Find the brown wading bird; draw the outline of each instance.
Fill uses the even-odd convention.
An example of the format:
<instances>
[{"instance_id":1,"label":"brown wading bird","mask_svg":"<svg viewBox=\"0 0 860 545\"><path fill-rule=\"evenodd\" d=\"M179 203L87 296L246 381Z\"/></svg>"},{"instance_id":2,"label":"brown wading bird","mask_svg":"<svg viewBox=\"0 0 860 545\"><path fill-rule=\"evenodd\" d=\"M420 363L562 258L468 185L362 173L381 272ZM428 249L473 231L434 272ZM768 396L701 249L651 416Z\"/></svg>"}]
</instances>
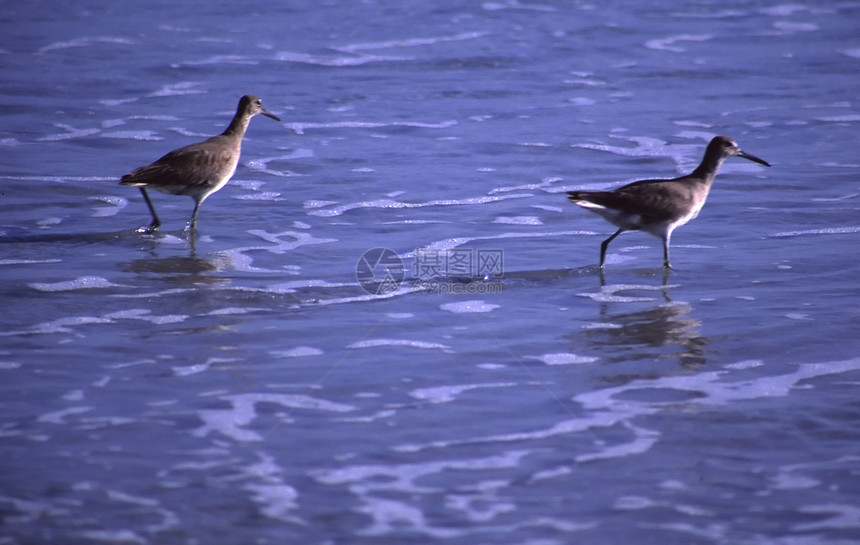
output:
<instances>
[{"instance_id":1,"label":"brown wading bird","mask_svg":"<svg viewBox=\"0 0 860 545\"><path fill-rule=\"evenodd\" d=\"M766 161L742 151L733 139L723 136L717 136L710 141L701 164L689 175L667 180L646 180L634 182L611 191L568 191L568 200L599 215L619 228L601 244L599 268L604 268L606 250L610 242L625 231L644 231L662 239L665 269L671 269L669 254L670 239L673 230L695 218L705 203L713 181L721 164L729 157L738 156L770 167Z\"/></svg>"},{"instance_id":2,"label":"brown wading bird","mask_svg":"<svg viewBox=\"0 0 860 545\"><path fill-rule=\"evenodd\" d=\"M235 115L226 130L221 134L201 142L189 145L170 152L151 164L141 167L122 177L120 184L139 187L152 216L152 223L143 231L149 233L156 231L161 224L153 205L146 191L147 187L169 194L190 196L196 202L188 227L192 231L196 229L196 221L200 205L208 196L222 188L235 173L241 153L241 143L251 118L255 115L261 114L280 122L278 117L263 108L261 99L252 95L246 95L241 98Z\"/></svg>"}]
</instances>

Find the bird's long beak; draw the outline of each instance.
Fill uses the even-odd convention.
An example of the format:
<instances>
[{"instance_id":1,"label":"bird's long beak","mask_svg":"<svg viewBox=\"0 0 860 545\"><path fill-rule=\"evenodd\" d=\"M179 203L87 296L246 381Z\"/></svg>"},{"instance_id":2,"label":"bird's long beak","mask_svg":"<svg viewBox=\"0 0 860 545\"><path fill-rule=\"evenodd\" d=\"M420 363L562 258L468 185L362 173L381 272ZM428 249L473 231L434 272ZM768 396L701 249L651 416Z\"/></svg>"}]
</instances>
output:
<instances>
[{"instance_id":1,"label":"bird's long beak","mask_svg":"<svg viewBox=\"0 0 860 545\"><path fill-rule=\"evenodd\" d=\"M277 121L282 121L279 117L272 113L264 109L261 109L260 114L273 119Z\"/></svg>"},{"instance_id":2,"label":"bird's long beak","mask_svg":"<svg viewBox=\"0 0 860 545\"><path fill-rule=\"evenodd\" d=\"M748 153L741 151L739 151L737 155L738 156L760 164L770 167L771 165L767 162L762 159Z\"/></svg>"}]
</instances>

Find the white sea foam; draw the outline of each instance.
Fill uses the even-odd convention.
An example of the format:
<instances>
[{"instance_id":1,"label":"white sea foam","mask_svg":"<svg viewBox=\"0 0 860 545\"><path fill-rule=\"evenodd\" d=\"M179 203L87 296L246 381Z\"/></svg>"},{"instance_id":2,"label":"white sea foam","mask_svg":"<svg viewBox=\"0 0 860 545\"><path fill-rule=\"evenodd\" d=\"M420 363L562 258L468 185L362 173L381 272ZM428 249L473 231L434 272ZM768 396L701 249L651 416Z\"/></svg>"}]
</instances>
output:
<instances>
[{"instance_id":1,"label":"white sea foam","mask_svg":"<svg viewBox=\"0 0 860 545\"><path fill-rule=\"evenodd\" d=\"M855 532L860 531L860 506L845 504L830 503L826 504L808 505L800 507L800 512L814 515L816 519L824 519L811 522L796 523L792 526L792 530L798 532L811 532L817 530L830 530L851 531ZM827 518L822 518L823 514Z\"/></svg>"},{"instance_id":2,"label":"white sea foam","mask_svg":"<svg viewBox=\"0 0 860 545\"><path fill-rule=\"evenodd\" d=\"M276 357L293 358L315 356L323 355L323 351L317 348L305 346L298 346L294 348L286 350L278 350L270 351L270 354Z\"/></svg>"},{"instance_id":3,"label":"white sea foam","mask_svg":"<svg viewBox=\"0 0 860 545\"><path fill-rule=\"evenodd\" d=\"M550 238L571 236L578 235L593 235L596 233L589 231L553 231L551 232L519 232L501 233L496 235L469 237L460 237L452 238L431 242L422 247L422 250L449 250L475 241L490 240L499 240L523 238ZM404 259L415 257L415 251L402 254L398 257Z\"/></svg>"},{"instance_id":4,"label":"white sea foam","mask_svg":"<svg viewBox=\"0 0 860 545\"><path fill-rule=\"evenodd\" d=\"M819 26L811 23L783 21L778 21L773 23L774 28L788 32L807 32L819 30Z\"/></svg>"},{"instance_id":5,"label":"white sea foam","mask_svg":"<svg viewBox=\"0 0 860 545\"><path fill-rule=\"evenodd\" d=\"M223 308L215 309L207 313L208 315L213 316L218 316L237 315L246 314L257 311L265 311L268 309L261 307L225 307Z\"/></svg>"},{"instance_id":6,"label":"white sea foam","mask_svg":"<svg viewBox=\"0 0 860 545\"><path fill-rule=\"evenodd\" d=\"M0 266L7 265L19 265L40 264L59 263L63 261L60 259L0 259Z\"/></svg>"},{"instance_id":7,"label":"white sea foam","mask_svg":"<svg viewBox=\"0 0 860 545\"><path fill-rule=\"evenodd\" d=\"M489 32L466 32L447 36L442 36L422 38L412 38L374 42L361 43L337 47L336 50L353 53L359 51L397 48L416 47L448 42L464 41L483 37L489 35Z\"/></svg>"},{"instance_id":8,"label":"white sea foam","mask_svg":"<svg viewBox=\"0 0 860 545\"><path fill-rule=\"evenodd\" d=\"M821 235L844 234L852 234L860 232L860 226L852 226L848 227L832 227L813 229L780 232L772 234L771 236L776 238L791 237L807 235Z\"/></svg>"},{"instance_id":9,"label":"white sea foam","mask_svg":"<svg viewBox=\"0 0 860 545\"><path fill-rule=\"evenodd\" d=\"M557 8L553 6L543 4L523 3L518 0L507 0L504 2L483 2L481 5L482 9L489 11L512 10L536 11L543 12L556 12Z\"/></svg>"},{"instance_id":10,"label":"white sea foam","mask_svg":"<svg viewBox=\"0 0 860 545\"><path fill-rule=\"evenodd\" d=\"M88 47L95 45L111 44L118 45L135 45L140 43L123 37L97 36L95 37L87 37L61 42L55 42L41 48L36 51L37 54L43 54L55 51L74 48Z\"/></svg>"},{"instance_id":11,"label":"white sea foam","mask_svg":"<svg viewBox=\"0 0 860 545\"><path fill-rule=\"evenodd\" d=\"M291 514L298 506L298 492L295 488L284 481L284 469L277 464L272 456L259 452L260 461L251 465L243 470L247 478L254 480L243 485L242 489L252 493L251 499L261 505L260 511L264 515L273 519L294 524L302 524L302 520Z\"/></svg>"},{"instance_id":12,"label":"white sea foam","mask_svg":"<svg viewBox=\"0 0 860 545\"><path fill-rule=\"evenodd\" d=\"M279 177L293 177L298 175L288 170L281 170L270 168L269 164L275 162L283 162L294 161L300 159L305 159L314 157L313 150L305 148L299 148L290 153L270 157L256 158L245 163L247 167L257 172Z\"/></svg>"},{"instance_id":13,"label":"white sea foam","mask_svg":"<svg viewBox=\"0 0 860 545\"><path fill-rule=\"evenodd\" d=\"M304 134L307 129L351 128L373 128L406 127L438 129L447 128L457 125L457 121L452 120L436 123L410 122L382 122L360 121L349 121L322 123L304 122L299 122L285 123L284 126L292 130L298 135Z\"/></svg>"},{"instance_id":14,"label":"white sea foam","mask_svg":"<svg viewBox=\"0 0 860 545\"><path fill-rule=\"evenodd\" d=\"M669 144L661 139L645 136L610 135L614 138L626 140L633 143L636 147L614 146L607 144L593 144L589 143L573 144L572 147L602 151L626 157L667 157L673 160L678 166L678 172L686 171L699 162L704 144L713 136L708 133L700 133L690 134L688 130L687 137L700 139L703 143L683 144ZM616 183L592 186L586 189L601 189L615 186L621 183L636 181L632 180L620 180ZM563 189L582 189L582 185Z\"/></svg>"},{"instance_id":15,"label":"white sea foam","mask_svg":"<svg viewBox=\"0 0 860 545\"><path fill-rule=\"evenodd\" d=\"M356 510L370 517L370 524L359 532L364 536L390 535L394 532L407 532L439 538L451 538L466 535L466 531L456 527L445 527L433 526L426 518L424 512L413 505L409 498L417 494L436 493L437 488L425 483L434 481L434 476L445 474L457 474L466 478L471 472L477 478L489 471L517 468L532 451L521 449L483 457L434 460L425 462L395 464L355 465L326 470L314 470L310 475L322 485L347 487L360 503ZM449 509L461 510L460 516L466 516L472 505L452 502L448 504ZM501 502L490 494L481 498L486 506L488 501L496 509ZM468 492L461 489L461 496Z\"/></svg>"},{"instance_id":16,"label":"white sea foam","mask_svg":"<svg viewBox=\"0 0 860 545\"><path fill-rule=\"evenodd\" d=\"M860 115L856 114L845 114L847 115L830 116L816 117L815 119L819 121L838 123L851 123L860 121Z\"/></svg>"},{"instance_id":17,"label":"white sea foam","mask_svg":"<svg viewBox=\"0 0 860 545\"><path fill-rule=\"evenodd\" d=\"M141 141L158 141L163 140L163 137L159 136L154 132L150 130L130 130L128 131L117 131L103 132L99 135L104 138L127 139Z\"/></svg>"},{"instance_id":18,"label":"white sea foam","mask_svg":"<svg viewBox=\"0 0 860 545\"><path fill-rule=\"evenodd\" d=\"M646 452L658 442L660 434L655 431L633 426L628 423L626 427L634 432L634 438L628 441L610 445L603 448L595 452L576 456L575 460L581 463L604 459L621 458L632 455Z\"/></svg>"},{"instance_id":19,"label":"white sea foam","mask_svg":"<svg viewBox=\"0 0 860 545\"><path fill-rule=\"evenodd\" d=\"M577 461L582 462L644 453L659 441L659 433L629 424L634 417L655 414L665 405L677 406L678 400L674 395L662 403L652 399L647 401L621 400L617 397L630 391L647 390L677 390L687 397L685 404L701 408L727 405L747 400L791 395L799 383L810 379L860 370L860 358L848 360L798 365L794 371L786 374L749 379L745 369L722 369L708 372L634 380L622 385L582 393L572 398L587 412L575 418L558 422L546 428L450 440L442 440L425 443L400 445L394 449L401 452L416 452L428 449L447 448L460 445L533 441L561 435L579 433L594 428L606 428L622 424L633 433L629 439L602 446L593 452L577 455ZM745 373L742 377L732 381L733 373Z\"/></svg>"},{"instance_id":20,"label":"white sea foam","mask_svg":"<svg viewBox=\"0 0 860 545\"><path fill-rule=\"evenodd\" d=\"M733 9L715 10L708 9L710 10L683 12L673 12L671 16L682 18L709 19L720 19L735 18L743 16L747 14L747 12Z\"/></svg>"},{"instance_id":21,"label":"white sea foam","mask_svg":"<svg viewBox=\"0 0 860 545\"><path fill-rule=\"evenodd\" d=\"M287 51L283 51L275 54L275 60L283 62L287 62L332 67L337 67L360 66L370 63L383 62L400 62L412 60L414 57L402 56L390 56L361 54L351 55L331 55L311 54L299 52Z\"/></svg>"},{"instance_id":22,"label":"white sea foam","mask_svg":"<svg viewBox=\"0 0 860 545\"><path fill-rule=\"evenodd\" d=\"M543 225L543 222L536 216L502 216L494 219L492 223L512 225Z\"/></svg>"},{"instance_id":23,"label":"white sea foam","mask_svg":"<svg viewBox=\"0 0 860 545\"><path fill-rule=\"evenodd\" d=\"M248 194L235 196L234 198L238 200L255 201L268 201L273 202L284 201L287 199L281 198L281 193L277 192L259 192Z\"/></svg>"},{"instance_id":24,"label":"white sea foam","mask_svg":"<svg viewBox=\"0 0 860 545\"><path fill-rule=\"evenodd\" d=\"M461 394L472 390L486 388L500 388L513 387L519 385L516 383L482 383L478 384L456 385L422 388L411 391L409 395L415 398L432 403L445 403L453 401Z\"/></svg>"},{"instance_id":25,"label":"white sea foam","mask_svg":"<svg viewBox=\"0 0 860 545\"><path fill-rule=\"evenodd\" d=\"M77 407L71 407L64 409L43 414L38 417L36 421L62 425L67 424L66 419L69 416L85 413L93 410L95 408L91 406L81 406Z\"/></svg>"},{"instance_id":26,"label":"white sea foam","mask_svg":"<svg viewBox=\"0 0 860 545\"><path fill-rule=\"evenodd\" d=\"M762 8L758 10L760 13L771 16L780 17L785 17L790 16L797 12L808 11L811 9L807 6L799 4L778 4L778 5Z\"/></svg>"},{"instance_id":27,"label":"white sea foam","mask_svg":"<svg viewBox=\"0 0 860 545\"><path fill-rule=\"evenodd\" d=\"M515 191L524 191L545 190L549 188L554 184L555 184L563 179L556 177L548 177L542 179L539 183L534 183L520 184L512 186L505 186L496 188L490 191L489 194L505 193Z\"/></svg>"},{"instance_id":28,"label":"white sea foam","mask_svg":"<svg viewBox=\"0 0 860 545\"><path fill-rule=\"evenodd\" d=\"M336 239L317 238L306 232L294 231L286 231L274 233L264 230L254 229L247 232L258 237L272 244L268 246L247 246L220 251L215 254L229 263L234 270L259 273L276 272L282 273L285 269L268 269L254 266L252 257L246 254L256 251L264 251L279 255L303 246L336 242ZM294 240L282 240L288 237Z\"/></svg>"},{"instance_id":29,"label":"white sea foam","mask_svg":"<svg viewBox=\"0 0 860 545\"><path fill-rule=\"evenodd\" d=\"M614 397L621 393L645 389L674 389L683 392L694 392L698 395L686 403L698 405L722 405L744 400L772 397L783 397L789 395L799 382L813 378L853 371L860 369L860 357L855 359L821 363L800 364L793 372L781 375L761 377L755 380L743 379L735 381L729 380L733 371L743 372L743 370L718 370L690 375L667 376L651 380L636 380L621 386L583 393L574 398L587 410L608 409L622 405L629 408L636 407L644 411L649 411L660 402L651 401L638 403L633 401L620 402ZM677 403L674 399L666 403Z\"/></svg>"},{"instance_id":30,"label":"white sea foam","mask_svg":"<svg viewBox=\"0 0 860 545\"><path fill-rule=\"evenodd\" d=\"M184 81L165 85L148 95L150 97L167 97L200 94L204 94L207 92L199 87L203 86L202 82Z\"/></svg>"},{"instance_id":31,"label":"white sea foam","mask_svg":"<svg viewBox=\"0 0 860 545\"><path fill-rule=\"evenodd\" d=\"M657 300L653 297L648 297L619 295L619 292L628 291L665 291L665 290L678 287L677 285L657 286L653 285L623 284L602 285L599 292L593 293L577 293L578 296L590 298L595 301L602 302L630 303L635 302L647 302Z\"/></svg>"},{"instance_id":32,"label":"white sea foam","mask_svg":"<svg viewBox=\"0 0 860 545\"><path fill-rule=\"evenodd\" d=\"M548 365L572 365L592 363L598 360L600 358L588 356L583 356L572 353L550 353L536 356L525 356L530 359L536 359Z\"/></svg>"},{"instance_id":33,"label":"white sea foam","mask_svg":"<svg viewBox=\"0 0 860 545\"><path fill-rule=\"evenodd\" d=\"M136 319L146 321L155 324L163 324L178 323L187 320L189 315L154 315L150 309L128 309L109 313L104 315L104 318L112 321L120 319Z\"/></svg>"},{"instance_id":34,"label":"white sea foam","mask_svg":"<svg viewBox=\"0 0 860 545\"><path fill-rule=\"evenodd\" d=\"M197 411L199 416L203 422L202 426L192 433L198 437L204 437L213 432L217 432L238 442L262 441L265 437L257 432L247 428L257 416L256 404L261 403L276 404L288 409L300 410L315 410L331 412L348 412L354 410L352 406L320 399L305 395L293 394L253 393L225 395L219 398L228 402L233 406L227 409L213 409Z\"/></svg>"},{"instance_id":35,"label":"white sea foam","mask_svg":"<svg viewBox=\"0 0 860 545\"><path fill-rule=\"evenodd\" d=\"M22 330L8 330L0 331L0 336L10 336L28 334L71 333L73 330L69 328L74 326L111 323L110 319L92 316L71 316L58 319L53 321L37 324L28 329Z\"/></svg>"},{"instance_id":36,"label":"white sea foam","mask_svg":"<svg viewBox=\"0 0 860 545\"><path fill-rule=\"evenodd\" d=\"M226 363L238 361L236 358L210 358L206 361L201 363L184 366L175 366L171 368L176 376L186 376L201 373L207 371L214 365L221 363Z\"/></svg>"},{"instance_id":37,"label":"white sea foam","mask_svg":"<svg viewBox=\"0 0 860 545\"><path fill-rule=\"evenodd\" d=\"M271 293L295 293L303 289L314 287L318 287L335 288L347 286L352 286L355 284L339 283L335 283L317 279L305 279L301 280L291 281L269 285L264 290Z\"/></svg>"},{"instance_id":38,"label":"white sea foam","mask_svg":"<svg viewBox=\"0 0 860 545\"><path fill-rule=\"evenodd\" d=\"M594 330L601 329L620 329L624 326L615 323L597 322L593 322L591 323L586 323L582 325L582 329Z\"/></svg>"},{"instance_id":39,"label":"white sea foam","mask_svg":"<svg viewBox=\"0 0 860 545\"><path fill-rule=\"evenodd\" d=\"M81 276L73 280L61 281L50 283L44 283L40 282L27 284L32 288L40 291L51 292L80 290L81 289L100 289L114 287L120 287L121 285L113 283L102 277L94 276Z\"/></svg>"},{"instance_id":40,"label":"white sea foam","mask_svg":"<svg viewBox=\"0 0 860 545\"><path fill-rule=\"evenodd\" d=\"M541 210L557 213L562 213L565 209L559 206L541 205L531 205L531 208L535 208Z\"/></svg>"},{"instance_id":41,"label":"white sea foam","mask_svg":"<svg viewBox=\"0 0 860 545\"><path fill-rule=\"evenodd\" d=\"M146 545L149 541L139 534L131 530L123 529L117 530L85 530L81 532L81 536L86 539L96 541L101 541L112 544L133 544Z\"/></svg>"},{"instance_id":42,"label":"white sea foam","mask_svg":"<svg viewBox=\"0 0 860 545\"><path fill-rule=\"evenodd\" d=\"M92 200L109 204L110 206L97 207L92 215L94 217L110 217L116 215L121 210L127 206L128 200L122 197L117 197L108 195L108 196L91 197L90 200Z\"/></svg>"},{"instance_id":43,"label":"white sea foam","mask_svg":"<svg viewBox=\"0 0 860 545\"><path fill-rule=\"evenodd\" d=\"M683 34L664 38L650 40L645 43L646 48L654 50L676 52L678 53L686 51L686 49L675 44L686 41L691 42L701 42L711 40L714 36L707 34Z\"/></svg>"},{"instance_id":44,"label":"white sea foam","mask_svg":"<svg viewBox=\"0 0 860 545\"><path fill-rule=\"evenodd\" d=\"M339 203L337 201L321 200L308 200L303 203L302 207L305 209L312 209L321 208Z\"/></svg>"},{"instance_id":45,"label":"white sea foam","mask_svg":"<svg viewBox=\"0 0 860 545\"><path fill-rule=\"evenodd\" d=\"M185 61L171 64L171 67L178 68L185 66L227 65L248 65L255 66L260 64L260 59L239 55L214 55L204 59L192 61Z\"/></svg>"},{"instance_id":46,"label":"white sea foam","mask_svg":"<svg viewBox=\"0 0 860 545\"><path fill-rule=\"evenodd\" d=\"M422 202L410 203L388 199L378 199L370 201L358 202L341 205L326 209L313 210L307 214L311 215L325 217L339 216L350 210L364 208L399 209L403 209L420 208L434 206L454 206L483 204L517 198L527 198L533 196L530 194L513 194L502 196L485 196L460 199L440 199Z\"/></svg>"},{"instance_id":47,"label":"white sea foam","mask_svg":"<svg viewBox=\"0 0 860 545\"><path fill-rule=\"evenodd\" d=\"M485 303L484 301L478 300L470 300L444 304L440 305L440 309L454 313L483 313L490 312L500 306L498 305Z\"/></svg>"},{"instance_id":48,"label":"white sea foam","mask_svg":"<svg viewBox=\"0 0 860 545\"><path fill-rule=\"evenodd\" d=\"M649 498L640 496L632 496L628 495L617 498L613 506L613 509L620 510L638 510L647 509L659 505L655 501Z\"/></svg>"},{"instance_id":49,"label":"white sea foam","mask_svg":"<svg viewBox=\"0 0 860 545\"><path fill-rule=\"evenodd\" d=\"M352 343L346 347L350 349L357 349L383 347L406 347L424 349L438 349L444 351L450 351L450 347L443 344L423 341L404 339L393 339L379 338L377 339L369 339Z\"/></svg>"},{"instance_id":50,"label":"white sea foam","mask_svg":"<svg viewBox=\"0 0 860 545\"><path fill-rule=\"evenodd\" d=\"M851 193L835 197L819 197L810 199L811 201L816 202L837 202L841 201L855 198L860 196L860 193Z\"/></svg>"},{"instance_id":51,"label":"white sea foam","mask_svg":"<svg viewBox=\"0 0 860 545\"><path fill-rule=\"evenodd\" d=\"M322 305L333 305L358 302L366 301L387 299L414 293L413 286L402 286L397 289L389 292L379 294L367 293L362 295L315 300L314 299L313 304Z\"/></svg>"},{"instance_id":52,"label":"white sea foam","mask_svg":"<svg viewBox=\"0 0 860 545\"><path fill-rule=\"evenodd\" d=\"M78 129L67 124L54 124L54 126L67 132L64 133L51 135L35 139L38 141L57 141L84 137L100 133L100 129L96 128Z\"/></svg>"},{"instance_id":53,"label":"white sea foam","mask_svg":"<svg viewBox=\"0 0 860 545\"><path fill-rule=\"evenodd\" d=\"M117 106L121 105L135 102L139 100L139 97L132 97L134 98L112 99L102 99L98 102L106 106Z\"/></svg>"}]
</instances>

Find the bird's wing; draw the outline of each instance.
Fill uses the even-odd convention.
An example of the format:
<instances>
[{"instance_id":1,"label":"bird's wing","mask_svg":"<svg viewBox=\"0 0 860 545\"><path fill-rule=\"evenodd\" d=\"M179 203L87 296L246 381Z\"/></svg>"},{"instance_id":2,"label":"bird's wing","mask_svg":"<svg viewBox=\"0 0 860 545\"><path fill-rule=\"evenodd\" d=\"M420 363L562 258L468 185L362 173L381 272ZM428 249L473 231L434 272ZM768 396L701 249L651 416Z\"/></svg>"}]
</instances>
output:
<instances>
[{"instance_id":1,"label":"bird's wing","mask_svg":"<svg viewBox=\"0 0 860 545\"><path fill-rule=\"evenodd\" d=\"M210 141L206 141L174 150L165 155L153 163L139 168L122 177L120 184L132 186L148 186L176 194L193 193L196 187L216 182L219 177L220 170L228 170L231 158L230 153L215 151L220 148L205 145Z\"/></svg>"},{"instance_id":2,"label":"bird's wing","mask_svg":"<svg viewBox=\"0 0 860 545\"><path fill-rule=\"evenodd\" d=\"M584 201L600 206L614 209L620 212L638 215L650 221L658 222L670 220L681 215L688 209L693 198L692 192L686 186L675 183L670 184L664 183L669 180L647 180L632 183L612 191L590 192L571 192L570 199Z\"/></svg>"}]
</instances>

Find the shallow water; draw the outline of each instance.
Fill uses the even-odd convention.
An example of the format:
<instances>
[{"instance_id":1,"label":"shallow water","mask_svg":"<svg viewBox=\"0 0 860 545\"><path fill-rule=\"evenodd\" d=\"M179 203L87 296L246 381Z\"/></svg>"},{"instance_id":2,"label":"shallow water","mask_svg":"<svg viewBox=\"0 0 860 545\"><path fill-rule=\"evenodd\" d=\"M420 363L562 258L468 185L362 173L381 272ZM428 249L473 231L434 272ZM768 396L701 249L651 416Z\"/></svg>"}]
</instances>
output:
<instances>
[{"instance_id":1,"label":"shallow water","mask_svg":"<svg viewBox=\"0 0 860 545\"><path fill-rule=\"evenodd\" d=\"M858 222L857 83L860 3L677 3L669 9L633 3L408 2L300 3L158 3L14 4L4 9L0 195L0 454L0 543L676 543L856 544L860 532L857 386L860 382ZM605 274L597 272L598 247L613 226L565 201L564 191L688 173L715 134L727 134L773 168L733 158L724 165L701 215L673 235L673 272L662 272L660 240L641 233L624 234L610 245ZM137 190L117 185L119 176L176 148L222 131L244 93L256 93L284 122L255 117L245 138L242 162L232 182L202 205L196 238L182 230L194 204L189 199L152 194L164 226L156 235L139 233L151 220Z\"/></svg>"}]
</instances>

